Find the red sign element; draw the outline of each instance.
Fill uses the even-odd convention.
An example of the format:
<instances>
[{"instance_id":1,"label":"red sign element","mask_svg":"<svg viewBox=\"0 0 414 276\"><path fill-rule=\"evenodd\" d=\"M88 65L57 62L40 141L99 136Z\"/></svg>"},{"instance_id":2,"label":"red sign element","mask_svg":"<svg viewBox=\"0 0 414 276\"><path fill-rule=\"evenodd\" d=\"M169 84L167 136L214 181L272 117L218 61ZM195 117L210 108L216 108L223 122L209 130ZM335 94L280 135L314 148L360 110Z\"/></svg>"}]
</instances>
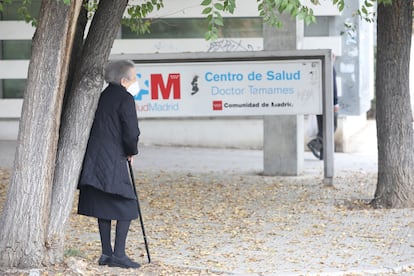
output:
<instances>
[{"instance_id":1,"label":"red sign element","mask_svg":"<svg viewBox=\"0 0 414 276\"><path fill-rule=\"evenodd\" d=\"M213 101L213 110L223 110L223 105L221 100L216 100L218 101Z\"/></svg>"},{"instance_id":2,"label":"red sign element","mask_svg":"<svg viewBox=\"0 0 414 276\"><path fill-rule=\"evenodd\" d=\"M178 73L172 73L168 75L167 86L166 84L166 87L161 74L151 74L151 98L157 100L155 99L159 99L159 94L161 94L161 98L164 99L169 99L171 94L171 91L173 91L173 99L180 99L180 74Z\"/></svg>"}]
</instances>

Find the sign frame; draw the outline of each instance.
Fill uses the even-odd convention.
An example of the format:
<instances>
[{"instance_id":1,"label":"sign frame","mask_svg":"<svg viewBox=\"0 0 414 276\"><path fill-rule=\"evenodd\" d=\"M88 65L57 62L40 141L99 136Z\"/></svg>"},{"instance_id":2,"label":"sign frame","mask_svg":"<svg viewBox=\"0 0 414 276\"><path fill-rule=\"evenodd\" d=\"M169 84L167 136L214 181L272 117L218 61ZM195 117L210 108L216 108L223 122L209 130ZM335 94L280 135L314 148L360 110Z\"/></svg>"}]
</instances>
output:
<instances>
[{"instance_id":1,"label":"sign frame","mask_svg":"<svg viewBox=\"0 0 414 276\"><path fill-rule=\"evenodd\" d=\"M284 61L313 60L317 59L321 61L322 70L321 74L322 78L322 104L323 124L323 146L324 150L323 154L324 164L324 183L329 186L333 186L334 164L333 160L334 144L334 128L333 124L334 120L333 111L333 76L332 51L329 49L319 49L315 50L300 50L278 51L259 51L237 52L206 52L174 53L144 54L125 55L123 54L111 55L110 59L125 59L133 61L138 67L140 63L150 64L173 63L221 62L244 61Z\"/></svg>"}]
</instances>

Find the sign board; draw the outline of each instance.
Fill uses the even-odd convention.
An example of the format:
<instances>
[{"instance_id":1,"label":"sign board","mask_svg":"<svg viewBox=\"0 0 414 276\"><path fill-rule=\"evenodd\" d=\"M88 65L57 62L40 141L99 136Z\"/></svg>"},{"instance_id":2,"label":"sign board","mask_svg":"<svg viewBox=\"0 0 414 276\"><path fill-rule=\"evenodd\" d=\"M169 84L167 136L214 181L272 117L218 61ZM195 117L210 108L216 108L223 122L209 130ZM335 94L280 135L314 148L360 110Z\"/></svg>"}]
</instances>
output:
<instances>
[{"instance_id":1,"label":"sign board","mask_svg":"<svg viewBox=\"0 0 414 276\"><path fill-rule=\"evenodd\" d=\"M287 115L296 114L322 114L322 59L297 59L295 60L225 60L190 62L181 62L145 63L145 61L138 61L136 65L137 76L141 89L135 99L138 116L144 118L215 116Z\"/></svg>"},{"instance_id":2,"label":"sign board","mask_svg":"<svg viewBox=\"0 0 414 276\"><path fill-rule=\"evenodd\" d=\"M139 118L192 117L209 116L213 117L226 116L250 116L316 114L323 114L324 181L328 185L333 185L333 158L334 146L333 127L334 123L333 110L333 85L332 52L328 49L314 50L266 51L210 53L173 53L138 55L112 55L113 59L130 59L136 64L137 74L141 89L135 99L136 106Z\"/></svg>"}]
</instances>

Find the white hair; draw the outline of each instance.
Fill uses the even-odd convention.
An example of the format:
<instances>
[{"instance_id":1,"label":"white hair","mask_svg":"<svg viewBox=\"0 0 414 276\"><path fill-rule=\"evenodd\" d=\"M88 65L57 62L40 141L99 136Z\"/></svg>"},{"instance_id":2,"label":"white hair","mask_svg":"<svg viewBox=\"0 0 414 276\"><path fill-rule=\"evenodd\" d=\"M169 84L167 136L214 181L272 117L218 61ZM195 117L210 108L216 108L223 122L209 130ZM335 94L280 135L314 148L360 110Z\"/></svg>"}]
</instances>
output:
<instances>
[{"instance_id":1,"label":"white hair","mask_svg":"<svg viewBox=\"0 0 414 276\"><path fill-rule=\"evenodd\" d=\"M135 66L133 62L128 60L115 60L107 63L104 73L104 78L107 83L113 83L120 84L122 79L124 78L128 79L130 78L129 73L131 69Z\"/></svg>"}]
</instances>

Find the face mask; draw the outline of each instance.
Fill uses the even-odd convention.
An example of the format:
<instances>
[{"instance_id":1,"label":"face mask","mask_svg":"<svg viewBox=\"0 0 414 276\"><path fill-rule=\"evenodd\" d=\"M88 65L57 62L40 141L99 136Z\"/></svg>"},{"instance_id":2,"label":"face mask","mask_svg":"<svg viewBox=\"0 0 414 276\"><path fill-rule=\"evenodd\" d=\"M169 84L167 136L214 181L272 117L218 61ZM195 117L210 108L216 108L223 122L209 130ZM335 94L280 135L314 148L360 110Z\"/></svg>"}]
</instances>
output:
<instances>
[{"instance_id":1,"label":"face mask","mask_svg":"<svg viewBox=\"0 0 414 276\"><path fill-rule=\"evenodd\" d=\"M130 85L127 89L127 90L132 96L136 96L139 92L140 91L140 87L138 81L136 81Z\"/></svg>"}]
</instances>

